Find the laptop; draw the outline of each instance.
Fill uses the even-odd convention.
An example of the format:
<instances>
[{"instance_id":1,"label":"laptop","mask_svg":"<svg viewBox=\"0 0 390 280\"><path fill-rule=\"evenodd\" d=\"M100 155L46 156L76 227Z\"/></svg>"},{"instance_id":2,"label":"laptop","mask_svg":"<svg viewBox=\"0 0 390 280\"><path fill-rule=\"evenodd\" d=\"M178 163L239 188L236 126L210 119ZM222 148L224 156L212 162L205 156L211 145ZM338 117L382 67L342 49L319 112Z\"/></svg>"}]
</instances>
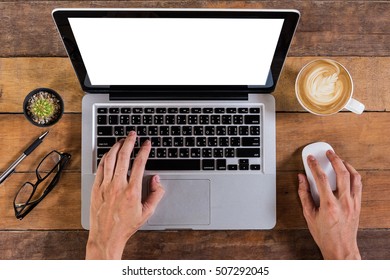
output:
<instances>
[{"instance_id":1,"label":"laptop","mask_svg":"<svg viewBox=\"0 0 390 280\"><path fill-rule=\"evenodd\" d=\"M149 181L152 175L159 174L166 193L153 215L141 229L146 230L221 230L272 229L276 223L276 177L275 102L271 94L275 88L299 19L299 12L295 10L229 10L207 9L54 9L53 17L77 76L85 95L82 102L82 162L81 221L83 228L89 229L89 214L91 190L100 158L117 141L125 137L132 129L137 132L138 139L131 160L135 157L143 141L150 139L153 145L144 175L143 186L143 197L147 196Z\"/></svg>"}]
</instances>

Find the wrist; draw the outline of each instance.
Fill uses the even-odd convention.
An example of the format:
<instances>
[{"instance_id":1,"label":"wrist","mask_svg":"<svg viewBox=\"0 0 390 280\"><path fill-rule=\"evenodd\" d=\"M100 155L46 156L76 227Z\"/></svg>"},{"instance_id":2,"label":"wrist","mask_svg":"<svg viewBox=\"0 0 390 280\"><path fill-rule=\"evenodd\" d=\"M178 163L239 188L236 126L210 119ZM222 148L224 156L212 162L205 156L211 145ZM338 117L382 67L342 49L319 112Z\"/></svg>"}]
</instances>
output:
<instances>
[{"instance_id":1,"label":"wrist","mask_svg":"<svg viewBox=\"0 0 390 280\"><path fill-rule=\"evenodd\" d=\"M357 245L350 249L346 249L336 250L329 252L323 252L323 256L325 260L361 260L361 256L358 248Z\"/></svg>"},{"instance_id":2,"label":"wrist","mask_svg":"<svg viewBox=\"0 0 390 280\"><path fill-rule=\"evenodd\" d=\"M98 242L96 240L89 238L86 247L86 259L89 260L120 260L122 256L125 245L125 244L120 243L118 242L111 245L107 242L104 243Z\"/></svg>"}]
</instances>

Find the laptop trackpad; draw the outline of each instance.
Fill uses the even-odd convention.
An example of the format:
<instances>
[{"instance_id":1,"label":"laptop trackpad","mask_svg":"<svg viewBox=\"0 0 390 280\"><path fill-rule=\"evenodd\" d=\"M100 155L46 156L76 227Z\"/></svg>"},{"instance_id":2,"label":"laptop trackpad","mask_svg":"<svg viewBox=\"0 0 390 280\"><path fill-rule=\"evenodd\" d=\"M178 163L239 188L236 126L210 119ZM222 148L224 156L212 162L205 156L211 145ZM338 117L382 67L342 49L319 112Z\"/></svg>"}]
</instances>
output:
<instances>
[{"instance_id":1,"label":"laptop trackpad","mask_svg":"<svg viewBox=\"0 0 390 280\"><path fill-rule=\"evenodd\" d=\"M148 224L153 225L165 225L163 226L178 225L188 226L195 225L206 225L210 224L210 180L202 180L161 179L161 183L165 190L165 194L163 198L160 202L153 216L148 220Z\"/></svg>"}]
</instances>

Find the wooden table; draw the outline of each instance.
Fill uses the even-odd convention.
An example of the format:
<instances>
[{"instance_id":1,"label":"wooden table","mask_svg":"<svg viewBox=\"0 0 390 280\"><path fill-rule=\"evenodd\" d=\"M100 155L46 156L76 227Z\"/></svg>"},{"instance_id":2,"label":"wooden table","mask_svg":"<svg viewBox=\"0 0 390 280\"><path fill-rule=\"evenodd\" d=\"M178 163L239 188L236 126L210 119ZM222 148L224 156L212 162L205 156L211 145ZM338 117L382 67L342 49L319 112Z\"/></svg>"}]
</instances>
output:
<instances>
[{"instance_id":1,"label":"wooden table","mask_svg":"<svg viewBox=\"0 0 390 280\"><path fill-rule=\"evenodd\" d=\"M123 258L136 259L320 259L321 255L307 228L297 193L297 173L303 170L300 154L303 146L314 141L328 141L342 157L351 163L362 175L364 185L358 243L364 259L390 259L390 115L387 111L390 107L390 33L390 2L384 1L277 1L149 1L0 1L0 173L16 158L31 141L45 131L30 124L22 115L22 103L27 93L38 87L49 87L59 92L64 98L66 111L61 121L53 127L42 145L17 168L17 173L11 176L0 188L0 259L83 259L85 254L85 246L88 234L80 225L81 99L83 95L51 18L51 9L58 7L150 7L253 8L295 8L301 11L302 18L278 86L275 92L277 116L277 225L272 231L195 231L139 232L129 241ZM299 69L307 62L318 57L331 57L344 64L350 71L355 82L355 98L366 104L366 111L361 115L344 112L328 117L318 117L303 111L294 96L294 82ZM71 163L58 185L49 196L21 222L14 217L12 204L14 195L21 183L35 176L34 171L39 159L53 148L73 154Z\"/></svg>"}]
</instances>

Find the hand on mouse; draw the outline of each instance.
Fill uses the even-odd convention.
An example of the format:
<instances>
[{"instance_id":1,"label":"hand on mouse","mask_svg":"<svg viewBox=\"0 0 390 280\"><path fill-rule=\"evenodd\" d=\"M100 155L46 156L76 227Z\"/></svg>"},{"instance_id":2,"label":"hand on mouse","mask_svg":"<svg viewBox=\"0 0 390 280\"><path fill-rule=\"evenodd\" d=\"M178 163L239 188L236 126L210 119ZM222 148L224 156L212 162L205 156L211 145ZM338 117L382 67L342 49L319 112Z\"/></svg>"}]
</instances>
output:
<instances>
[{"instance_id":1,"label":"hand on mouse","mask_svg":"<svg viewBox=\"0 0 390 280\"><path fill-rule=\"evenodd\" d=\"M309 230L320 249L324 259L361 259L357 243L357 235L361 205L362 185L360 174L348 163L343 161L332 151L327 151L326 155L330 161L335 171L336 175L337 190L333 193L329 185L328 179L315 158L310 155L307 160L317 185L320 196L320 207L316 207L312 198L309 185L306 176L302 174L298 174L299 186L298 192L303 208L303 213L308 225Z\"/></svg>"},{"instance_id":2,"label":"hand on mouse","mask_svg":"<svg viewBox=\"0 0 390 280\"><path fill-rule=\"evenodd\" d=\"M92 188L90 214L90 229L86 252L86 259L121 259L124 248L128 240L146 221L153 213L156 207L163 196L164 192L157 175L151 179L150 188L150 194L143 203L141 202L142 192L142 180L145 167L151 147L150 141L145 141L133 163L130 179L128 173L130 157L136 141L136 133L132 131L127 138L116 143L102 159L98 167L94 184Z\"/></svg>"}]
</instances>

